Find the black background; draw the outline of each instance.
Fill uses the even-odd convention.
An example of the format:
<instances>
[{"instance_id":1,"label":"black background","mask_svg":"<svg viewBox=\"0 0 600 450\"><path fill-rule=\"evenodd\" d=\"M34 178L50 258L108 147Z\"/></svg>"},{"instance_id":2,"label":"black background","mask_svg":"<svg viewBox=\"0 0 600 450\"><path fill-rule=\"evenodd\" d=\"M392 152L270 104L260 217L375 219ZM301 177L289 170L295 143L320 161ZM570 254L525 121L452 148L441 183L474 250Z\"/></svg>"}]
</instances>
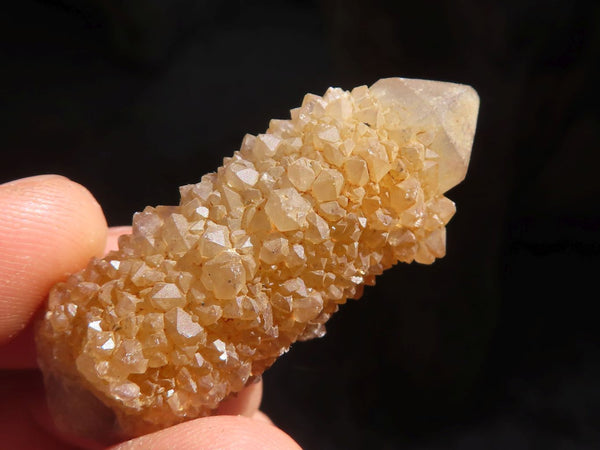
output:
<instances>
[{"instance_id":1,"label":"black background","mask_svg":"<svg viewBox=\"0 0 600 450\"><path fill-rule=\"evenodd\" d=\"M266 390L262 409L303 446L310 449L402 448L407 449L569 449L600 448L600 352L597 314L600 248L600 117L599 108L600 8L596 2L512 1L493 3L473 0L432 2L323 0L303 1L108 0L20 1L4 3L0 12L1 53L0 66L0 182L41 173L58 172L86 185L102 204L110 225L129 224L132 212L149 205L177 203L177 186L195 182L238 148L244 134L264 132L270 118L285 118L306 92L321 94L331 85L349 88L394 75L469 83L479 91L482 107L467 181L449 192L459 211L448 227L448 256L432 266L400 265L389 271L357 302L349 302L330 322L326 338L297 345L265 374Z\"/></svg>"}]
</instances>

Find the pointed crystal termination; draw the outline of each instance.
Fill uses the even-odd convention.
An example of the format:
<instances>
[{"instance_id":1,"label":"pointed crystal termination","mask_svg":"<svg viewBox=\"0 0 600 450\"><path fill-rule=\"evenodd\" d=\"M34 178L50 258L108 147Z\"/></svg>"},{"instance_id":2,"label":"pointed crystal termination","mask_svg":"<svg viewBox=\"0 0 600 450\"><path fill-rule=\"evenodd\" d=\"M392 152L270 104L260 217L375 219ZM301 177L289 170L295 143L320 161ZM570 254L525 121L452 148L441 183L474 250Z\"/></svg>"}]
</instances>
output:
<instances>
[{"instance_id":1,"label":"pointed crystal termination","mask_svg":"<svg viewBox=\"0 0 600 450\"><path fill-rule=\"evenodd\" d=\"M378 100L379 104L391 108L403 116L406 112L416 119L413 126L424 128L428 130L422 137L416 138L429 144L430 149L439 155L439 188L442 194L462 181L466 175L475 133L479 104L479 98L475 90L470 86L434 81L397 78L381 79L371 87L371 94Z\"/></svg>"},{"instance_id":2,"label":"pointed crystal termination","mask_svg":"<svg viewBox=\"0 0 600 450\"><path fill-rule=\"evenodd\" d=\"M244 137L241 148L216 172L204 176L198 184L181 187L180 205L149 207L134 216L132 234L120 237L118 251L90 262L86 268L53 288L45 315L37 330L38 357L49 392L49 404L58 425L67 432L105 443L150 432L182 421L212 414L220 402L262 374L294 341L324 336L326 320L349 298L359 298L364 284L373 284L376 275L400 261L428 264L445 255L446 225L455 211L454 203L442 195L465 177L473 141L479 101L476 92L468 86L430 81L393 78L347 91L331 87L323 97L308 94L300 107L291 111L291 120L272 120L266 134Z\"/></svg>"}]
</instances>

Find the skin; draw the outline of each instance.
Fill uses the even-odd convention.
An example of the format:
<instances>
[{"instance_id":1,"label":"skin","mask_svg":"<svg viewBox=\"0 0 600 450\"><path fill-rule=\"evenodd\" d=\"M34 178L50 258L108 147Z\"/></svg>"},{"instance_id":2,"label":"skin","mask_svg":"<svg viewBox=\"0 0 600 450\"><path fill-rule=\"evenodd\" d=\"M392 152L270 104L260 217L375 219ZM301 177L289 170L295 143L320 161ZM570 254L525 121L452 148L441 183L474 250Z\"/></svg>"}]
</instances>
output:
<instances>
[{"instance_id":1,"label":"skin","mask_svg":"<svg viewBox=\"0 0 600 450\"><path fill-rule=\"evenodd\" d=\"M36 362L32 323L42 307L52 286L85 266L90 257L99 256L116 247L118 235L129 232L129 227L108 228L101 208L91 194L82 186L58 175L43 175L18 180L0 185L0 399L0 433L6 448L34 449L54 449L77 448L73 441L69 442L55 430L46 409L43 385ZM269 418L259 410L263 387L262 382L245 388L237 397L224 402L215 416L194 420L116 445L111 449L296 449L300 448L288 435L273 425Z\"/></svg>"}]
</instances>

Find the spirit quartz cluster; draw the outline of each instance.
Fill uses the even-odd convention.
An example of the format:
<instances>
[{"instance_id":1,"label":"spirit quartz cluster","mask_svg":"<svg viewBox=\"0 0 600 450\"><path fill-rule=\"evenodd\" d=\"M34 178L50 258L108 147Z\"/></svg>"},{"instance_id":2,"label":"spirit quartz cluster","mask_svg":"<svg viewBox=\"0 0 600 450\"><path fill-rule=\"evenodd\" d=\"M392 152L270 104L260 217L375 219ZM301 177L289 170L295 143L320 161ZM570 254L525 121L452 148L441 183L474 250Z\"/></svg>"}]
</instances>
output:
<instances>
[{"instance_id":1,"label":"spirit quartz cluster","mask_svg":"<svg viewBox=\"0 0 600 450\"><path fill-rule=\"evenodd\" d=\"M291 111L291 120L272 120L265 134L245 136L240 150L196 184L181 187L180 205L149 207L133 216L133 234L120 237L118 250L91 261L86 268L52 290L44 319L37 332L40 365L44 373L51 407L59 426L96 439L117 439L142 434L192 418L208 415L224 400L261 375L293 342L323 336L327 319L349 298L359 298L364 285L373 284L375 276L400 261L428 264L445 255L446 224L455 212L455 205L442 194L465 177L473 139L479 102L476 92L468 86L430 81L393 78L347 91L331 87L323 97L308 94L300 107Z\"/></svg>"}]
</instances>

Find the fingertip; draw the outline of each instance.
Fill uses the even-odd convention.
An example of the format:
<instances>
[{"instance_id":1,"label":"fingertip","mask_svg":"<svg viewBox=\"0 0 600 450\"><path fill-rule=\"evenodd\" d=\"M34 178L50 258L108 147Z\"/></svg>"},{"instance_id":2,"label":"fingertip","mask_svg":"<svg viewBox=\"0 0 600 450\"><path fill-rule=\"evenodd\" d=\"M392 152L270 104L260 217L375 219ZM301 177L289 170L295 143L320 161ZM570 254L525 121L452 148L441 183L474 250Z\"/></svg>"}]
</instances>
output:
<instances>
[{"instance_id":1,"label":"fingertip","mask_svg":"<svg viewBox=\"0 0 600 450\"><path fill-rule=\"evenodd\" d=\"M118 240L121 235L127 234L131 234L132 230L132 226L120 226L116 227L109 227L104 252L104 254L114 250L118 250Z\"/></svg>"},{"instance_id":2,"label":"fingertip","mask_svg":"<svg viewBox=\"0 0 600 450\"><path fill-rule=\"evenodd\" d=\"M100 206L89 191L79 184L59 175L42 175L14 181L0 185L0 210L2 217L0 224L0 344L5 343L25 327L33 314L45 298L50 287L70 274L82 268L92 256L99 256L103 253L107 230L106 222Z\"/></svg>"},{"instance_id":3,"label":"fingertip","mask_svg":"<svg viewBox=\"0 0 600 450\"><path fill-rule=\"evenodd\" d=\"M258 409L251 417L252 419L265 422L269 424L274 425L271 419L266 414L259 410Z\"/></svg>"},{"instance_id":4,"label":"fingertip","mask_svg":"<svg viewBox=\"0 0 600 450\"><path fill-rule=\"evenodd\" d=\"M301 448L291 437L281 430L265 421L239 416L214 416L194 420L171 427L164 430L134 439L111 448L115 450L132 450L152 448L156 450L173 448L182 449L225 450L297 450Z\"/></svg>"},{"instance_id":5,"label":"fingertip","mask_svg":"<svg viewBox=\"0 0 600 450\"><path fill-rule=\"evenodd\" d=\"M263 386L262 380L247 386L241 391L237 393L233 396L225 400L220 404L216 414L219 415L242 415L248 417L252 417L259 408L262 400Z\"/></svg>"}]
</instances>

